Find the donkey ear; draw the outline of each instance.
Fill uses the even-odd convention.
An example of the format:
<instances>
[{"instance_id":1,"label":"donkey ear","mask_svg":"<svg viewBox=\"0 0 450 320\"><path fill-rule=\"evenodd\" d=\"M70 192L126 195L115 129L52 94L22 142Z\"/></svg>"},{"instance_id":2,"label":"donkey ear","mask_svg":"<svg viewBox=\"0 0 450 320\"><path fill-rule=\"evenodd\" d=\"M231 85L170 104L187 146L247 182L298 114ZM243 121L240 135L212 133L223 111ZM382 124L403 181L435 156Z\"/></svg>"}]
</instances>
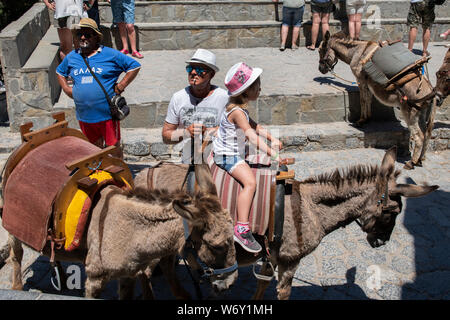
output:
<instances>
[{"instance_id":1,"label":"donkey ear","mask_svg":"<svg viewBox=\"0 0 450 320\"><path fill-rule=\"evenodd\" d=\"M439 186L438 185L428 186L422 186L407 184L397 184L390 192L390 194L395 195L400 195L406 197L420 197L432 192L439 188Z\"/></svg>"},{"instance_id":2,"label":"donkey ear","mask_svg":"<svg viewBox=\"0 0 450 320\"><path fill-rule=\"evenodd\" d=\"M325 39L325 42L329 40L331 35L330 36L330 32L327 30L325 34L324 41Z\"/></svg>"},{"instance_id":3,"label":"donkey ear","mask_svg":"<svg viewBox=\"0 0 450 320\"><path fill-rule=\"evenodd\" d=\"M393 172L395 167L395 163L397 155L397 146L394 146L389 149L386 152L383 158L381 166L381 174L384 176Z\"/></svg>"},{"instance_id":4,"label":"donkey ear","mask_svg":"<svg viewBox=\"0 0 450 320\"><path fill-rule=\"evenodd\" d=\"M195 173L196 181L201 191L206 193L216 195L217 197L217 190L215 185L212 179L212 176L209 168L207 164L205 163L201 163L203 164L196 164L195 167Z\"/></svg>"}]
</instances>

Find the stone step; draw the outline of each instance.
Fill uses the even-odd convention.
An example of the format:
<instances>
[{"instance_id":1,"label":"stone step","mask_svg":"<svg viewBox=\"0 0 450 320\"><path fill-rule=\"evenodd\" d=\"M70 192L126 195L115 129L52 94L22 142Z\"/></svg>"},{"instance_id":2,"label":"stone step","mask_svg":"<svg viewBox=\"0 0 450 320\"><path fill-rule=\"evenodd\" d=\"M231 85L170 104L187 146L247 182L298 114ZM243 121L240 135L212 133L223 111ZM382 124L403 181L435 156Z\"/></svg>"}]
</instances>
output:
<instances>
[{"instance_id":1,"label":"stone step","mask_svg":"<svg viewBox=\"0 0 450 320\"><path fill-rule=\"evenodd\" d=\"M361 128L356 128L345 122L332 122L334 123L283 125L279 126L266 126L273 136L277 137L282 141L284 146L283 153L342 150L347 150L361 148L379 148L386 149L394 145L399 146L399 152L404 155L408 155L409 135L408 130L403 122L371 122ZM121 130L124 154L126 162L140 162L160 160L169 160L178 161L183 144L167 145L162 142L161 128L133 128L129 129L125 128ZM428 151L440 151L450 149L450 121L435 123ZM13 150L21 144L20 133L11 134L5 130L0 130L0 136L6 145L0 150L0 171Z\"/></svg>"},{"instance_id":2,"label":"stone step","mask_svg":"<svg viewBox=\"0 0 450 320\"><path fill-rule=\"evenodd\" d=\"M280 40L280 30L281 22L273 21L197 21L195 22L182 22L136 23L138 49L143 50L173 50L192 49L200 47L208 49L231 48L278 47ZM362 24L361 39L371 40L390 39L401 39L408 42L408 30L405 19L397 18L381 19L374 25L371 20L363 19ZM121 45L118 29L113 26L101 26L105 44L120 49ZM431 41L439 42L443 40L438 36L450 27L450 18L437 18L431 34ZM300 35L299 46L305 46L311 42L311 21L305 21ZM338 20L329 20L330 32L334 33L342 30L342 23ZM421 42L421 28L415 42Z\"/></svg>"},{"instance_id":3,"label":"stone step","mask_svg":"<svg viewBox=\"0 0 450 320\"><path fill-rule=\"evenodd\" d=\"M220 70L213 79L212 83L222 87L227 70L238 61L244 61L250 65L263 68L261 94L256 102L251 102L249 109L251 116L258 122L264 125L279 125L338 122L346 120L357 121L360 115L359 92L357 86L336 78L329 74L323 75L318 71L318 51L310 51L303 47L296 51L288 50L282 52L273 48L254 48L252 49L214 49ZM163 125L169 102L173 93L187 86L187 78L184 62L192 56L195 50L156 50L154 51L143 51L144 58L138 61L143 65L137 77L125 91L124 95L131 108L131 113L122 123L122 127L131 128L159 128ZM432 57L428 65L431 83L435 83L435 73L442 63L446 49L440 45L433 43L429 47ZM373 120L394 121L400 117L397 110L380 104L377 100L373 98ZM74 120L74 101L62 93L58 102L54 107L54 111L65 111L70 121L71 126L75 127L79 124ZM349 81L356 81L346 63L340 62L335 67L335 72L341 77ZM447 99L443 106L437 110L436 120L450 121L450 99Z\"/></svg>"},{"instance_id":4,"label":"stone step","mask_svg":"<svg viewBox=\"0 0 450 320\"><path fill-rule=\"evenodd\" d=\"M258 1L250 1L245 1L135 1L135 19L136 23L188 22L205 21L275 21L276 18L281 19L283 2L279 1L278 5L274 4L272 0ZM410 5L409 1L370 0L367 4L364 16L367 17L387 19L388 18L406 18ZM101 23L106 25L113 22L112 12L110 6L107 2L101 2L99 5ZM332 18L339 19L347 19L345 8L345 1L341 1L340 5L337 6L337 11L332 14ZM435 9L437 17L450 17L450 5L446 4ZM303 17L305 21L311 19L310 1L306 1L305 11Z\"/></svg>"}]
</instances>

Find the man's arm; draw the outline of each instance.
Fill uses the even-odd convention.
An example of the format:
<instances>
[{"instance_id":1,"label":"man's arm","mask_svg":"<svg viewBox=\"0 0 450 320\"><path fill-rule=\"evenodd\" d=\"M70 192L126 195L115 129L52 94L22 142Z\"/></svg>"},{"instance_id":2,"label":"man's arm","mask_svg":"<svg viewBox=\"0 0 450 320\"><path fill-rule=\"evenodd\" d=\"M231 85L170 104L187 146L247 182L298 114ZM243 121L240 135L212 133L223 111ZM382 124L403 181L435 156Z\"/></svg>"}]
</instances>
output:
<instances>
[{"instance_id":1,"label":"man's arm","mask_svg":"<svg viewBox=\"0 0 450 320\"><path fill-rule=\"evenodd\" d=\"M72 87L69 86L66 78L57 73L57 78L60 85L62 89L65 93L67 95L71 98L73 99L72 91Z\"/></svg>"},{"instance_id":2,"label":"man's arm","mask_svg":"<svg viewBox=\"0 0 450 320\"><path fill-rule=\"evenodd\" d=\"M136 77L140 70L140 68L138 68L127 72L121 81L115 85L114 90L116 94L121 94L125 89Z\"/></svg>"}]
</instances>

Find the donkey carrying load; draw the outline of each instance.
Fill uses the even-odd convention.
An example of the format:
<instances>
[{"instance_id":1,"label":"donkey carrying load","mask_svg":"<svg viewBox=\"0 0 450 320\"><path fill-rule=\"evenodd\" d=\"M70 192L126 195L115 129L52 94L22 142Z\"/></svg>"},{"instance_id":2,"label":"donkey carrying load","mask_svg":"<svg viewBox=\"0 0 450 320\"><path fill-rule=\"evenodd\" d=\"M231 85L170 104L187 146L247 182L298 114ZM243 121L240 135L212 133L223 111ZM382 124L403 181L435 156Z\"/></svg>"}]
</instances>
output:
<instances>
[{"instance_id":1,"label":"donkey carrying load","mask_svg":"<svg viewBox=\"0 0 450 320\"><path fill-rule=\"evenodd\" d=\"M405 164L404 169L412 169L416 166L420 166L424 158L434 121L434 113L430 111L430 116L427 121L427 128L423 131L419 124L420 115L423 113L427 114L430 108L435 109L435 92L429 80L421 72L421 66L428 61L429 57L418 59L400 43L390 44L380 44L372 41L352 40L342 32L331 35L328 31L319 47L319 69L323 74L332 71L338 60L342 60L349 65L357 81L360 93L361 114L357 124L361 125L371 117L371 103L373 94L385 106L399 107L410 132L414 145L412 159Z\"/></svg>"},{"instance_id":2,"label":"donkey carrying load","mask_svg":"<svg viewBox=\"0 0 450 320\"><path fill-rule=\"evenodd\" d=\"M379 247L389 240L394 227L396 218L402 209L402 197L419 197L436 190L439 186L421 186L405 184L397 184L396 180L401 172L395 170L396 147L387 150L380 167L359 165L349 168L342 174L340 169L329 175L324 175L304 181L286 180L285 194L281 200L284 207L283 212L282 235L269 240L266 248L270 253L267 257L264 249L259 255L251 254L236 246L237 258L239 266L251 265L261 258L266 258L261 268L262 272L258 278L258 288L253 298L261 299L278 265L278 299L289 299L293 278L301 259L313 251L327 234L356 220L367 235L367 239L372 247ZM176 188L182 185L189 166L171 164L143 170L135 176L135 185L144 188ZM220 197L224 196L223 190L230 190L224 187L221 179L214 179ZM255 234L255 239L263 239Z\"/></svg>"},{"instance_id":3,"label":"donkey carrying load","mask_svg":"<svg viewBox=\"0 0 450 320\"><path fill-rule=\"evenodd\" d=\"M85 296L98 297L105 284L112 279L120 279L120 298L132 298L134 278L146 279L143 272L153 260L162 261L164 273L171 279L175 278L175 255L182 252L186 244L183 225L189 226L197 255L205 265L229 271L225 274L211 274L210 279L215 290L227 289L237 277L231 218L221 206L207 167L200 165L195 165L195 173L200 190L192 196L179 190L147 190L133 189L132 175L125 163L108 155L114 147L102 150L92 144L77 130L68 128L63 114L53 115L57 121L53 126L32 132L28 132L32 125L28 124L21 127L23 142L8 159L3 177L3 196L2 225L10 233L8 242L0 251L0 267L8 257L13 267L12 289L22 290L21 264L24 244L49 257L55 272L63 272L56 261L84 262L86 270ZM177 285L174 292L177 297L188 298L189 294ZM142 281L144 294L151 298L151 289L147 281ZM61 287L65 283L57 283Z\"/></svg>"}]
</instances>

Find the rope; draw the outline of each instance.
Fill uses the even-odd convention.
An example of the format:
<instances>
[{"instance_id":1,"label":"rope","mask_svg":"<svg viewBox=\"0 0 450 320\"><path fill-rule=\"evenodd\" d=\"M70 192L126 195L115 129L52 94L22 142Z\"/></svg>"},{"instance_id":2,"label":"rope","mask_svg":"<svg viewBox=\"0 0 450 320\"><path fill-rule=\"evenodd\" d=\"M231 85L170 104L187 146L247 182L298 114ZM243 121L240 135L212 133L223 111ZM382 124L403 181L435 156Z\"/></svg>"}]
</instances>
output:
<instances>
[{"instance_id":1,"label":"rope","mask_svg":"<svg viewBox=\"0 0 450 320\"><path fill-rule=\"evenodd\" d=\"M333 71L330 71L331 74L335 77L350 84L358 85L356 84L358 83L354 81L350 81L343 78L338 75Z\"/></svg>"},{"instance_id":2,"label":"rope","mask_svg":"<svg viewBox=\"0 0 450 320\"><path fill-rule=\"evenodd\" d=\"M98 170L102 163L102 162L101 160L96 168L89 167L88 165L88 169L93 170L91 171L95 171Z\"/></svg>"}]
</instances>

